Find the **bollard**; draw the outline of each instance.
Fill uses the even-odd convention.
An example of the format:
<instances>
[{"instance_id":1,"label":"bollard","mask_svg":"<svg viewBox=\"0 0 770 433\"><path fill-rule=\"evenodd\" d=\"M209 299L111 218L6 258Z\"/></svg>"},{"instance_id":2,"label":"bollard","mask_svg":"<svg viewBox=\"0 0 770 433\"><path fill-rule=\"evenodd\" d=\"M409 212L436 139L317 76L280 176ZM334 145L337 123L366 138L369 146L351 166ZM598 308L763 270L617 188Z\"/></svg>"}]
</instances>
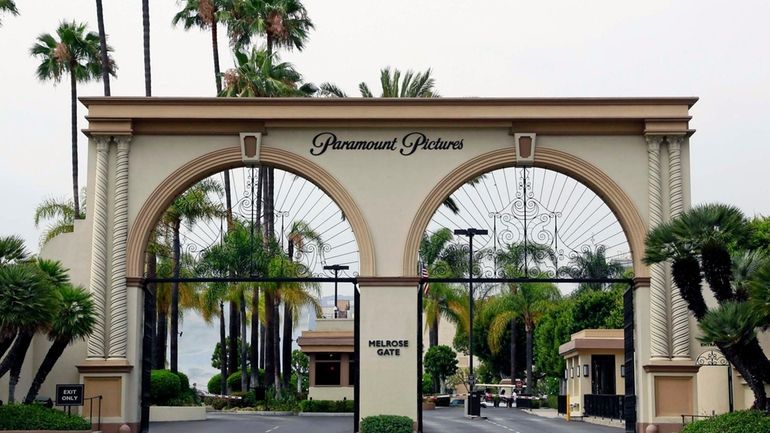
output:
<instances>
[{"instance_id":1,"label":"bollard","mask_svg":"<svg viewBox=\"0 0 770 433\"><path fill-rule=\"evenodd\" d=\"M658 426L654 424L650 424L652 425L648 425L645 430L645 433L658 433L659 431Z\"/></svg>"},{"instance_id":2,"label":"bollard","mask_svg":"<svg viewBox=\"0 0 770 433\"><path fill-rule=\"evenodd\" d=\"M571 411L570 396L568 393L566 396L566 420L568 423L571 419Z\"/></svg>"}]
</instances>

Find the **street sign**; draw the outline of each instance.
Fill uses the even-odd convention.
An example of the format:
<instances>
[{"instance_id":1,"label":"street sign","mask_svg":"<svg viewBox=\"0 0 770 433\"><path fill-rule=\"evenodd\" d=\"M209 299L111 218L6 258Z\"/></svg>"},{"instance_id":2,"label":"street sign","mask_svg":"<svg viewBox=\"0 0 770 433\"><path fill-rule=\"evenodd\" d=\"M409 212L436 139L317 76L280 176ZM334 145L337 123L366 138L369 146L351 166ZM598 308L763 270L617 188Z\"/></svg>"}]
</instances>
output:
<instances>
[{"instance_id":1,"label":"street sign","mask_svg":"<svg viewBox=\"0 0 770 433\"><path fill-rule=\"evenodd\" d=\"M56 400L55 404L58 406L83 406L84 402L84 384L56 384Z\"/></svg>"}]
</instances>

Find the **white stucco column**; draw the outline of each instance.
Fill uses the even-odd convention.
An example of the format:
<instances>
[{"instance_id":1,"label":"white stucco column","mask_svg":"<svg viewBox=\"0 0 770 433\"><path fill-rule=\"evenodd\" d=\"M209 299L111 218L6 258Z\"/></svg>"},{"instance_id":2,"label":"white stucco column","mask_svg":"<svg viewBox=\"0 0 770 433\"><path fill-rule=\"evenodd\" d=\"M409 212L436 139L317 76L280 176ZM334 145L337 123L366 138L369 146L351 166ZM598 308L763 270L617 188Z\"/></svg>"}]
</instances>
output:
<instances>
[{"instance_id":1,"label":"white stucco column","mask_svg":"<svg viewBox=\"0 0 770 433\"><path fill-rule=\"evenodd\" d=\"M126 250L128 219L128 173L130 136L118 136L114 138L117 145L117 154L115 174L115 187L113 221L111 273L110 294L109 303L110 314L108 348L107 358L125 359L127 354L128 323L127 310L126 263Z\"/></svg>"},{"instance_id":2,"label":"white stucco column","mask_svg":"<svg viewBox=\"0 0 770 433\"><path fill-rule=\"evenodd\" d=\"M687 305L671 277L670 284L671 290L670 294L672 317L672 355L674 359L686 360L691 358L690 345L689 313ZM683 212L684 206L681 159L681 144L684 136L667 136L669 159L669 182L670 218L675 218Z\"/></svg>"},{"instance_id":3,"label":"white stucco column","mask_svg":"<svg viewBox=\"0 0 770 433\"><path fill-rule=\"evenodd\" d=\"M105 327L106 321L106 290L107 278L106 274L107 228L108 163L110 136L95 136L97 154L96 160L93 208L93 219L89 289L92 297L96 313L96 321L93 333L88 337L87 352L87 358L93 359L106 357L105 349L106 337Z\"/></svg>"},{"instance_id":4,"label":"white stucco column","mask_svg":"<svg viewBox=\"0 0 770 433\"><path fill-rule=\"evenodd\" d=\"M661 264L653 264L649 266L650 272L650 327L651 359L669 359L667 304L667 297L663 268ZM651 230L662 222L661 178L660 155L660 147L663 136L646 136L648 147L648 189L649 211L649 226Z\"/></svg>"}]
</instances>

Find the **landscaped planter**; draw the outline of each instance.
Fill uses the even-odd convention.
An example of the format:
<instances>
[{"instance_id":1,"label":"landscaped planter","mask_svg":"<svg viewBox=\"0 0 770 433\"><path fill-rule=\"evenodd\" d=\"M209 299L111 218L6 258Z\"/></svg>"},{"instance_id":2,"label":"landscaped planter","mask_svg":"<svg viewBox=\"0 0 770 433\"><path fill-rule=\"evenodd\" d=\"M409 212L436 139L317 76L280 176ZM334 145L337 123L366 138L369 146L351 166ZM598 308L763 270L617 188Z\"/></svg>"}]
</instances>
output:
<instances>
[{"instance_id":1,"label":"landscaped planter","mask_svg":"<svg viewBox=\"0 0 770 433\"><path fill-rule=\"evenodd\" d=\"M205 406L150 406L150 422L157 422L184 421L197 421L206 419L206 410Z\"/></svg>"},{"instance_id":2,"label":"landscaped planter","mask_svg":"<svg viewBox=\"0 0 770 433\"><path fill-rule=\"evenodd\" d=\"M436 406L436 403L434 402L423 402L422 405L422 409L425 410L435 410Z\"/></svg>"},{"instance_id":3,"label":"landscaped planter","mask_svg":"<svg viewBox=\"0 0 770 433\"><path fill-rule=\"evenodd\" d=\"M60 433L92 433L91 429L86 430L0 430L3 433L49 433L53 432Z\"/></svg>"}]
</instances>

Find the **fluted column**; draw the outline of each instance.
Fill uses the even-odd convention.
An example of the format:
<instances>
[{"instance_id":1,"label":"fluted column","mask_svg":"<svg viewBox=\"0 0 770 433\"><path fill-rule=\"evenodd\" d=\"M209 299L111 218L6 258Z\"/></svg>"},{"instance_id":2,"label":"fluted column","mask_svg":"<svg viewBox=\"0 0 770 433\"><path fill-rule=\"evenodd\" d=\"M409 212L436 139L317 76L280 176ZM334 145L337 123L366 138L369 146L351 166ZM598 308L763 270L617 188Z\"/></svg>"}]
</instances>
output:
<instances>
[{"instance_id":1,"label":"fluted column","mask_svg":"<svg viewBox=\"0 0 770 433\"><path fill-rule=\"evenodd\" d=\"M650 269L650 319L651 359L670 359L668 344L667 295L665 287L665 277L662 264L651 264ZM660 168L660 147L663 136L647 136L648 152L648 188L649 210L649 225L651 230L662 222L661 177Z\"/></svg>"},{"instance_id":2,"label":"fluted column","mask_svg":"<svg viewBox=\"0 0 770 433\"><path fill-rule=\"evenodd\" d=\"M106 336L105 330L106 316L106 286L107 282L106 269L107 259L106 255L107 247L107 200L108 178L108 158L110 137L98 136L94 138L96 142L96 170L93 206L93 217L91 263L89 287L96 313L96 320L94 331L88 339L87 358L106 358L105 348Z\"/></svg>"},{"instance_id":3,"label":"fluted column","mask_svg":"<svg viewBox=\"0 0 770 433\"><path fill-rule=\"evenodd\" d=\"M686 303L682 297L672 278L670 282L671 290L670 294L672 318L672 355L674 359L684 360L691 358L690 347L689 311ZM670 215L671 219L675 218L683 212L684 208L681 159L681 148L682 136L667 136L669 156L669 183Z\"/></svg>"},{"instance_id":4,"label":"fluted column","mask_svg":"<svg viewBox=\"0 0 770 433\"><path fill-rule=\"evenodd\" d=\"M108 349L108 357L122 359L127 357L128 328L126 274L126 252L128 217L128 180L129 146L131 137L114 137L117 144L117 153L115 173L115 186L113 224L110 297L110 315Z\"/></svg>"}]
</instances>

